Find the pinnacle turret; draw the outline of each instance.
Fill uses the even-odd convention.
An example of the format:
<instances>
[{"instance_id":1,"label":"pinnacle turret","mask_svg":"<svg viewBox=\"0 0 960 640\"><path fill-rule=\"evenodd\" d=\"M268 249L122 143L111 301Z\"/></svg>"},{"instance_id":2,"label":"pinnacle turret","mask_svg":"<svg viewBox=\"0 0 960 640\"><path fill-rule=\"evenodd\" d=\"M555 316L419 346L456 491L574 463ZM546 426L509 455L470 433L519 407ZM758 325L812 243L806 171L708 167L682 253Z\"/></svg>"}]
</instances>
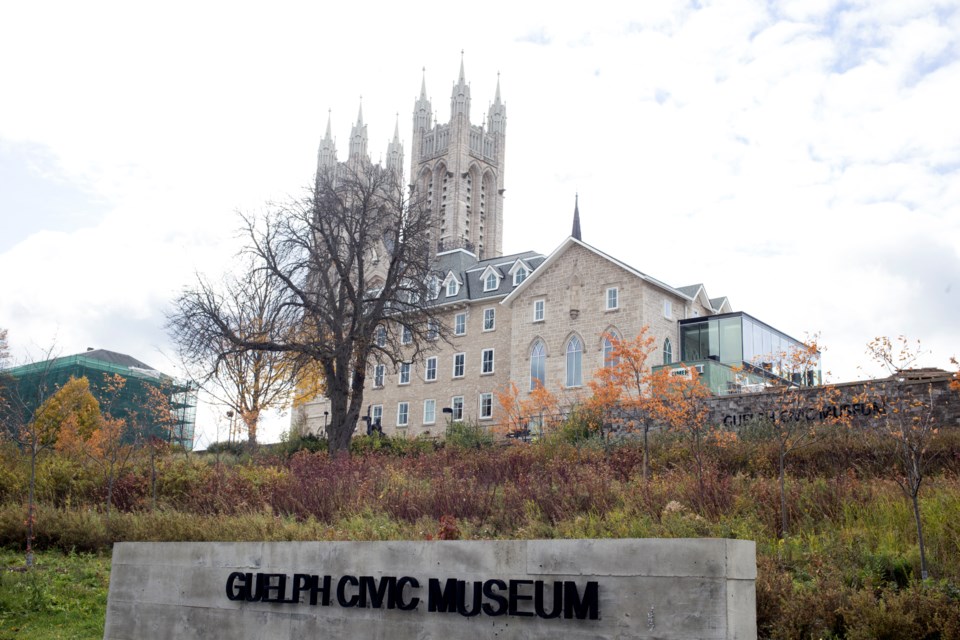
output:
<instances>
[{"instance_id":1,"label":"pinnacle turret","mask_svg":"<svg viewBox=\"0 0 960 640\"><path fill-rule=\"evenodd\" d=\"M459 115L463 115L467 121L469 121L470 103L470 88L465 79L463 55L463 50L461 53L461 62L458 82L454 84L451 96L451 122Z\"/></svg>"},{"instance_id":2,"label":"pinnacle turret","mask_svg":"<svg viewBox=\"0 0 960 640\"><path fill-rule=\"evenodd\" d=\"M318 172L326 168L334 167L337 163L337 157L335 143L331 133L331 113L328 109L328 118L325 135L320 144L318 152L318 159L317 163Z\"/></svg>"},{"instance_id":3,"label":"pinnacle turret","mask_svg":"<svg viewBox=\"0 0 960 640\"><path fill-rule=\"evenodd\" d=\"M350 143L348 160L364 160L369 161L369 156L367 152L367 127L363 124L362 105L362 97L361 103L359 108L357 122L352 129Z\"/></svg>"},{"instance_id":4,"label":"pinnacle turret","mask_svg":"<svg viewBox=\"0 0 960 640\"><path fill-rule=\"evenodd\" d=\"M387 146L386 168L394 171L398 177L402 177L403 171L403 159L404 151L399 136L399 114L397 114L393 139Z\"/></svg>"}]
</instances>

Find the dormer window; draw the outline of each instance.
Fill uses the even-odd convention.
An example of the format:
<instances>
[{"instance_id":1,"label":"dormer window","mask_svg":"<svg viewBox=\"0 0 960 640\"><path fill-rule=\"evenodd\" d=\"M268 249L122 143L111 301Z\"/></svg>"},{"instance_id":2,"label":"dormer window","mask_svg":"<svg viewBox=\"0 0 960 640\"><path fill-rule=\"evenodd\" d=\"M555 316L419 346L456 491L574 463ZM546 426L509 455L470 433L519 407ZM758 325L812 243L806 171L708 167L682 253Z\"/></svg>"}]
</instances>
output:
<instances>
[{"instance_id":1,"label":"dormer window","mask_svg":"<svg viewBox=\"0 0 960 640\"><path fill-rule=\"evenodd\" d=\"M500 282L503 277L502 273L492 266L487 266L480 275L480 280L482 283L484 292L496 291L500 287Z\"/></svg>"},{"instance_id":2,"label":"dormer window","mask_svg":"<svg viewBox=\"0 0 960 640\"><path fill-rule=\"evenodd\" d=\"M443 282L446 293L446 297L453 297L458 294L461 283L451 270Z\"/></svg>"},{"instance_id":3,"label":"dormer window","mask_svg":"<svg viewBox=\"0 0 960 640\"><path fill-rule=\"evenodd\" d=\"M531 270L527 264L522 260L518 259L512 266L508 273L513 277L513 286L515 287L519 285L528 277L531 272Z\"/></svg>"},{"instance_id":4,"label":"dormer window","mask_svg":"<svg viewBox=\"0 0 960 640\"><path fill-rule=\"evenodd\" d=\"M517 286L523 282L527 278L528 273L525 267L520 267L514 272L513 277L513 285Z\"/></svg>"}]
</instances>

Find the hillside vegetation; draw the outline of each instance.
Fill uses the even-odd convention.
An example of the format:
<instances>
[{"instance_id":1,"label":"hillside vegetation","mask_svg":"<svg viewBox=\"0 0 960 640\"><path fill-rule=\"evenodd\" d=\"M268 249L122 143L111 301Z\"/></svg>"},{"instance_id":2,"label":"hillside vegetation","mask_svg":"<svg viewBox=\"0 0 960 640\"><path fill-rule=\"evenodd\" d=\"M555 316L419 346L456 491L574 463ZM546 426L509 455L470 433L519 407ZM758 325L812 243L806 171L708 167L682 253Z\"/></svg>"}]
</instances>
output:
<instances>
[{"instance_id":1,"label":"hillside vegetation","mask_svg":"<svg viewBox=\"0 0 960 640\"><path fill-rule=\"evenodd\" d=\"M442 445L426 441L356 438L352 456L329 457L319 442L295 441L255 454L163 454L155 459L155 484L147 456L137 460L113 483L111 511L103 508L107 487L98 467L52 449L38 459L35 546L41 552L37 570L43 570L44 551L105 552L118 540L338 540L629 537L720 537L756 540L758 555L757 604L761 638L959 638L960 629L960 432L940 432L930 445L930 464L920 500L931 578L919 580L919 555L911 505L893 476L895 452L885 440L843 430L791 454L787 481L790 534L782 538L777 450L770 441L742 439L707 450L702 473L695 472L686 442L665 434L652 439L649 480L642 473L643 449L632 441L614 445L577 439L575 430L562 430L551 439L533 444L492 445L480 434L464 428ZM0 540L8 567L24 545L28 463L15 447L0 449ZM1 618L7 625L17 604L2 600ZM78 631L61 637L89 637ZM9 570L2 586L12 584Z\"/></svg>"}]
</instances>

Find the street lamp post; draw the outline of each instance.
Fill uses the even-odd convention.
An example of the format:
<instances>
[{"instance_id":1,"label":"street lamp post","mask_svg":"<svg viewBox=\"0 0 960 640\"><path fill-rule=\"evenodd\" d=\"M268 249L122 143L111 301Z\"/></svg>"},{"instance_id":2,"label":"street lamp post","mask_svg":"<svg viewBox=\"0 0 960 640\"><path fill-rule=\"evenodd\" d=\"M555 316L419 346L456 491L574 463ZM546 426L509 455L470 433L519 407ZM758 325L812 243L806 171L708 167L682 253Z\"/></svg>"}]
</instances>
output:
<instances>
[{"instance_id":1,"label":"street lamp post","mask_svg":"<svg viewBox=\"0 0 960 640\"><path fill-rule=\"evenodd\" d=\"M323 433L324 437L327 437L327 424L329 412L325 410L324 413L324 420Z\"/></svg>"}]
</instances>

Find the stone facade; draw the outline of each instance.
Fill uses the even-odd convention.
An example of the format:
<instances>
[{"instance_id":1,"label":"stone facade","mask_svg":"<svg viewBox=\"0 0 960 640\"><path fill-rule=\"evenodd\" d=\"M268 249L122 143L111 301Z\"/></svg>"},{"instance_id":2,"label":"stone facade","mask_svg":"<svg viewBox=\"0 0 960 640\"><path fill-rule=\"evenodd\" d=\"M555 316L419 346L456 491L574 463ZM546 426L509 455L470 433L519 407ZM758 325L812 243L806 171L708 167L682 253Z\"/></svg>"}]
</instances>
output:
<instances>
[{"instance_id":1,"label":"stone facade","mask_svg":"<svg viewBox=\"0 0 960 640\"><path fill-rule=\"evenodd\" d=\"M506 106L501 99L498 79L495 98L487 115L486 124L472 124L470 116L471 96L461 60L459 77L451 92L450 120L446 123L433 123L434 110L427 96L425 77L414 107L411 182L435 215L436 223L432 233L440 252L460 247L467 249L481 259L502 256L503 207L506 115Z\"/></svg>"},{"instance_id":2,"label":"stone facade","mask_svg":"<svg viewBox=\"0 0 960 640\"><path fill-rule=\"evenodd\" d=\"M538 341L544 343L546 359L545 388L558 395L563 404L570 404L588 395L587 383L595 370L604 365L604 337L610 333L626 339L636 337L645 325L654 340L655 350L651 355L650 365L663 363L665 342L670 339L675 360L679 355L678 320L695 315L711 315L717 311L706 306L702 297L688 297L681 292L643 274L572 237L567 239L527 281L504 301L504 306L512 309L514 321L511 344L512 380L523 393L531 390L531 353ZM574 337L582 344L582 379L579 384L567 385L567 348ZM535 318L536 304L542 301L542 319ZM616 290L614 304L609 298L611 289Z\"/></svg>"}]
</instances>

